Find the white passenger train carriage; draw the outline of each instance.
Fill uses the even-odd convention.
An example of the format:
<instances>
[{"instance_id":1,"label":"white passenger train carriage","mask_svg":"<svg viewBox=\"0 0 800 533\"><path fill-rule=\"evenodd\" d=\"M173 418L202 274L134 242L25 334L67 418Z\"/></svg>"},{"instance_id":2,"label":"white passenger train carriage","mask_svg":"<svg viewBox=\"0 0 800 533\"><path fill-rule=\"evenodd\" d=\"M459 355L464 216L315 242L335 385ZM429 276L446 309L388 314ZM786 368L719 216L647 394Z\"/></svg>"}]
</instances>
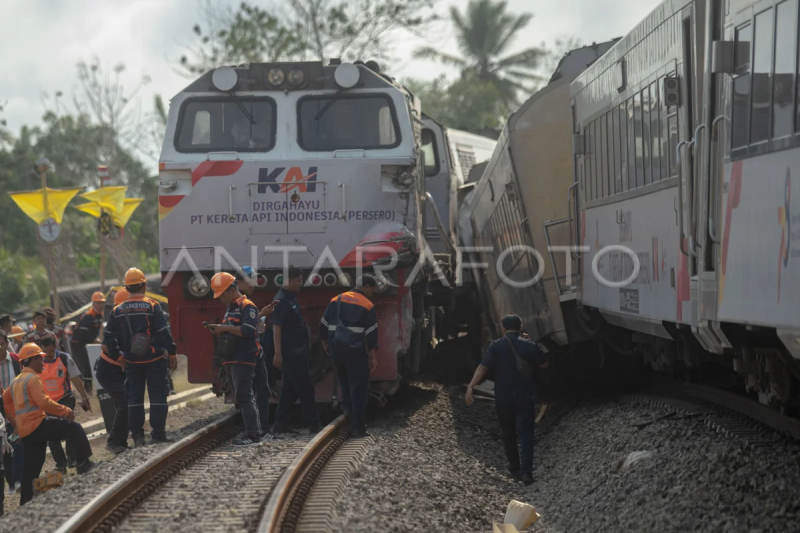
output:
<instances>
[{"instance_id":1,"label":"white passenger train carriage","mask_svg":"<svg viewBox=\"0 0 800 533\"><path fill-rule=\"evenodd\" d=\"M763 402L784 406L796 402L796 378L800 373L800 212L790 193L800 187L800 116L798 112L798 0L669 0L663 3L572 84L577 208L576 238L589 250L582 255L580 304L596 311L609 323L636 333L630 338L641 345L649 362L659 368L700 368L705 360L733 366L745 379L748 389Z\"/></svg>"}]
</instances>

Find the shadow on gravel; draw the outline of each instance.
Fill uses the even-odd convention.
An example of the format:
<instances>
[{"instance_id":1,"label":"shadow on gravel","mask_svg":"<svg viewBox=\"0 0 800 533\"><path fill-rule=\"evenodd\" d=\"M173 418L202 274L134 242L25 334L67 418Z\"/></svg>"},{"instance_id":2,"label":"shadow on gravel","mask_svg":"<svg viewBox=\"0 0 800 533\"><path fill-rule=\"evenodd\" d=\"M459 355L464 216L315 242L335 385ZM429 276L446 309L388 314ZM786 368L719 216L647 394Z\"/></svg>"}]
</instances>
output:
<instances>
[{"instance_id":1,"label":"shadow on gravel","mask_svg":"<svg viewBox=\"0 0 800 533\"><path fill-rule=\"evenodd\" d=\"M464 392L458 387L449 387L441 393L448 394L459 449L484 464L504 472L507 468L506 460L504 452L501 431L496 416L494 402L477 399L473 406L467 406L464 399Z\"/></svg>"}]
</instances>

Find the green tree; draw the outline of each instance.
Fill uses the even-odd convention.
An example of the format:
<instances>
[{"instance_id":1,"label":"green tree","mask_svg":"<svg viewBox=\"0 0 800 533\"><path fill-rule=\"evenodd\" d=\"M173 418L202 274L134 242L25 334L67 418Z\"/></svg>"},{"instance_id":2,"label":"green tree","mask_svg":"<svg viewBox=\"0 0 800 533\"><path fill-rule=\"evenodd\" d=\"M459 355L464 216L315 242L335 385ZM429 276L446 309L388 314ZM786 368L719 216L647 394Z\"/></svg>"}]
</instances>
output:
<instances>
[{"instance_id":1,"label":"green tree","mask_svg":"<svg viewBox=\"0 0 800 533\"><path fill-rule=\"evenodd\" d=\"M505 111L501 96L495 85L488 81L465 78L461 78L451 82L443 75L431 81L411 79L404 80L403 84L420 99L424 113L449 127L473 131L487 129L498 129L502 127Z\"/></svg>"},{"instance_id":2,"label":"green tree","mask_svg":"<svg viewBox=\"0 0 800 533\"><path fill-rule=\"evenodd\" d=\"M267 61L272 62L289 60L302 56L306 49L306 40L300 37L300 27L291 25L259 7L242 2L237 11L221 8L207 0L202 9L205 20L204 25L198 24L193 25L193 31L200 40L187 53L181 56L179 62L182 73L192 76L197 76L217 66Z\"/></svg>"},{"instance_id":3,"label":"green tree","mask_svg":"<svg viewBox=\"0 0 800 533\"><path fill-rule=\"evenodd\" d=\"M435 17L434 7L437 0L289 0L285 2L273 0L269 8L262 8L243 1L236 10L219 7L210 0L206 0L203 6L204 23L193 25L193 30L198 39L179 60L179 71L190 76L196 76L220 65L314 59L322 61L337 57L347 60L388 59L402 31L421 35Z\"/></svg>"},{"instance_id":4,"label":"green tree","mask_svg":"<svg viewBox=\"0 0 800 533\"><path fill-rule=\"evenodd\" d=\"M529 13L515 15L507 12L507 3L502 0L471 0L463 14L455 7L450 7L450 20L454 29L458 46L461 56L450 55L432 46L421 47L415 51L415 57L435 60L460 69L463 79L476 79L491 83L497 89L506 111L511 113L518 103L520 93L529 94L536 83L542 81L542 76L536 71L547 54L543 48L530 48L504 57L519 32L527 26L533 15Z\"/></svg>"}]
</instances>

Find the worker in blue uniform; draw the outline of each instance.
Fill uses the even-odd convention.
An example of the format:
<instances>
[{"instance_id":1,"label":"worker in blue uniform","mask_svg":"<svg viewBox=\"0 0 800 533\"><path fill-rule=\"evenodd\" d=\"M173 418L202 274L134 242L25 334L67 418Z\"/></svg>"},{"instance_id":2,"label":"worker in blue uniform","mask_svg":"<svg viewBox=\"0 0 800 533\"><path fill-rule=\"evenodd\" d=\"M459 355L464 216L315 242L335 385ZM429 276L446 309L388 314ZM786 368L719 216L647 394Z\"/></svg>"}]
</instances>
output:
<instances>
[{"instance_id":1,"label":"worker in blue uniform","mask_svg":"<svg viewBox=\"0 0 800 533\"><path fill-rule=\"evenodd\" d=\"M125 370L122 364L123 359L114 360L109 356L107 347L103 344L100 356L96 361L94 368L97 381L112 400L115 410L114 418L107 440L106 449L115 454L122 453L128 449L128 408L125 390ZM130 293L123 287L114 295L114 307L120 305L128 299Z\"/></svg>"},{"instance_id":2,"label":"worker in blue uniform","mask_svg":"<svg viewBox=\"0 0 800 533\"><path fill-rule=\"evenodd\" d=\"M270 385L270 378L265 355L265 347L263 342L261 321L269 317L279 302L273 301L258 312L259 326L258 337L260 341L260 348L256 362L253 388L262 430L266 431L270 425L269 421ZM237 272L235 276L237 290L251 300L255 290L254 277L254 270L249 265L243 265L242 269L244 277Z\"/></svg>"},{"instance_id":3,"label":"worker in blue uniform","mask_svg":"<svg viewBox=\"0 0 800 533\"><path fill-rule=\"evenodd\" d=\"M540 346L528 338L522 331L522 322L518 315L507 315L502 320L504 336L490 344L468 387L466 394L466 403L471 406L474 401L473 388L482 381L490 369L494 370L495 384L494 393L496 410L503 437L505 451L509 464L509 471L516 479L520 479L527 485L532 484L533 450L536 394L533 379L533 373L535 368L547 368L548 363ZM519 450L517 443L518 435L520 443Z\"/></svg>"},{"instance_id":4,"label":"worker in blue uniform","mask_svg":"<svg viewBox=\"0 0 800 533\"><path fill-rule=\"evenodd\" d=\"M136 268L130 268L125 275L124 282L129 297L110 313L105 331L104 342L109 358L124 366L126 375L125 387L128 406L128 426L136 447L146 445L143 425L145 420L144 397L146 387L150 402L151 442L156 443L171 442L166 433L166 422L168 411L167 397L169 393L168 368L177 369L176 347L163 311L159 302L145 296L146 280L142 271Z\"/></svg>"},{"instance_id":5,"label":"worker in blue uniform","mask_svg":"<svg viewBox=\"0 0 800 533\"><path fill-rule=\"evenodd\" d=\"M312 434L318 432L321 427L316 407L314 386L309 373L308 356L310 341L308 330L296 297L303 285L303 271L296 266L289 266L284 284L275 297L278 303L272 315L274 356L272 365L283 372L283 382L275 417L274 432L280 433L289 431L288 414L293 404L299 399L305 422Z\"/></svg>"},{"instance_id":6,"label":"worker in blue uniform","mask_svg":"<svg viewBox=\"0 0 800 533\"><path fill-rule=\"evenodd\" d=\"M376 368L378 347L378 327L376 311L371 300L377 285L375 278L369 275L365 275L358 279L355 290L345 292L331 300L320 322L319 336L325 350L332 358L336 366L341 392L341 404L345 413L351 417L351 434L355 437L366 437L366 412L369 389L370 373Z\"/></svg>"}]
</instances>

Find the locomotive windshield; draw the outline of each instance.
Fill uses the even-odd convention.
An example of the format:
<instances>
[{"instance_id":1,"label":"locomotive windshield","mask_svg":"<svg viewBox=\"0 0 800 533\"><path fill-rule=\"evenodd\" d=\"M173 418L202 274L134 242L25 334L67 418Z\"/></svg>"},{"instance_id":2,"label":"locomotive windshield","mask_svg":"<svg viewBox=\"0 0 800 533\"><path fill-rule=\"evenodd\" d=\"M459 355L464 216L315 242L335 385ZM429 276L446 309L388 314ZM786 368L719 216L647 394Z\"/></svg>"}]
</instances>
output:
<instances>
[{"instance_id":1,"label":"locomotive windshield","mask_svg":"<svg viewBox=\"0 0 800 533\"><path fill-rule=\"evenodd\" d=\"M237 97L233 98L196 99L187 101L181 110L175 143L176 149L180 152L208 152L221 151L264 152L273 148L275 136L275 103L270 99Z\"/></svg>"},{"instance_id":2,"label":"locomotive windshield","mask_svg":"<svg viewBox=\"0 0 800 533\"><path fill-rule=\"evenodd\" d=\"M393 104L387 95L341 95L337 97L333 96L312 96L301 99L298 107L300 144L303 149L309 151L328 151L348 149L368 149L389 148L399 145L400 137Z\"/></svg>"}]
</instances>

